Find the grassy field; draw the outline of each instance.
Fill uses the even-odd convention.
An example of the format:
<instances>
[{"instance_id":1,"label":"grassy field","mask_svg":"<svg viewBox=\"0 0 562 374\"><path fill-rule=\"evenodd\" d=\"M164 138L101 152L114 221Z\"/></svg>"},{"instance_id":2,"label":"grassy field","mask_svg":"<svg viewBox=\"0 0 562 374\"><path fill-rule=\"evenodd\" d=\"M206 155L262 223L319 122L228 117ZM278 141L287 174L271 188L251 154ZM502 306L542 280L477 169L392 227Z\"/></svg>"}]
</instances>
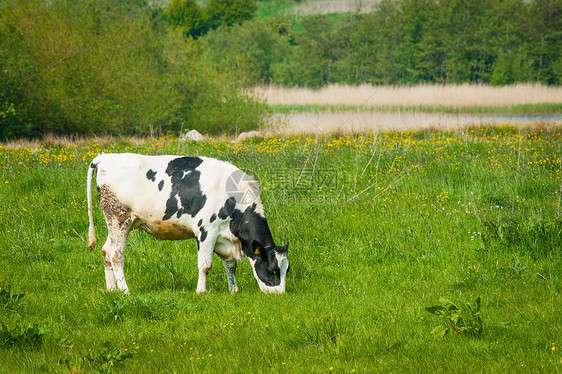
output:
<instances>
[{"instance_id":1,"label":"grassy field","mask_svg":"<svg viewBox=\"0 0 562 374\"><path fill-rule=\"evenodd\" d=\"M383 132L362 135L302 136L276 136L237 144L221 138L200 143L180 142L172 137L141 141L77 142L64 147L40 146L0 147L0 373L91 372L336 373L459 372L562 373L562 214L562 127L517 128L507 125L498 127L467 128L446 132L433 131ZM261 184L261 195L276 242L288 243L291 268L285 295L261 294L246 260L239 265L239 293L230 295L221 262L217 257L206 295L196 295L197 269L195 241L159 242L142 232L131 232L124 270L132 294L106 293L101 251L87 252L86 172L90 160L101 151L214 156L232 162L256 176ZM106 232L99 205L95 204L95 221L100 243Z\"/></svg>"}]
</instances>

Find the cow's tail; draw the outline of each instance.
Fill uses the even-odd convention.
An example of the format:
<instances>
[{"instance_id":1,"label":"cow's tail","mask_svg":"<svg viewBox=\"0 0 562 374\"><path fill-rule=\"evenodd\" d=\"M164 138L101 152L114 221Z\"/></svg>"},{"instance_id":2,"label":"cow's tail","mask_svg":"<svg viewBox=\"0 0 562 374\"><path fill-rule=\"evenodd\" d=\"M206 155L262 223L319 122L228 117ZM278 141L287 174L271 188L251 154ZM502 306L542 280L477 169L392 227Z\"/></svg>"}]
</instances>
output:
<instances>
[{"instance_id":1,"label":"cow's tail","mask_svg":"<svg viewBox=\"0 0 562 374\"><path fill-rule=\"evenodd\" d=\"M99 156L94 159L90 165L87 175L87 194L88 216L89 220L88 241L88 248L91 253L96 245L96 240L94 224L92 208L92 183L93 175L97 168L97 164L99 163Z\"/></svg>"}]
</instances>

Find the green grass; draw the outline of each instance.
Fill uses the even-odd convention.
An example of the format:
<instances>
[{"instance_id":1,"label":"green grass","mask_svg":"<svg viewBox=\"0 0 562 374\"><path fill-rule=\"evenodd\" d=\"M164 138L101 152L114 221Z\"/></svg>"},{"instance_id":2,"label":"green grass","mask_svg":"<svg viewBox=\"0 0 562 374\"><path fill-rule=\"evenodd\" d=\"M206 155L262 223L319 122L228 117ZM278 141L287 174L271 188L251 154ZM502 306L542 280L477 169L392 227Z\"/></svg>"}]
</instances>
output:
<instances>
[{"instance_id":1,"label":"green grass","mask_svg":"<svg viewBox=\"0 0 562 374\"><path fill-rule=\"evenodd\" d=\"M60 372L193 372L258 373L283 372L315 373L478 372L562 372L562 306L561 127L519 129L511 126L460 129L455 131L384 132L362 135L273 137L236 144L225 140L179 143L175 138L147 139L140 146L124 141L102 147L98 142L67 147L6 149L0 146L0 288L0 373ZM239 294L231 295L218 257L209 279L207 295L197 295L196 244L192 241L160 242L137 230L130 235L125 268L131 296L106 292L100 248L88 253L85 178L89 161L101 150L107 152L130 151L148 154L176 153L212 156L227 160L254 174L260 181L262 198L276 242L289 242L291 269L285 295L265 295L260 292L247 261L241 262L238 273ZM445 298L457 305L472 303L480 296L481 334L448 334L437 340L431 332L444 321L425 310ZM99 243L104 241L106 230L98 204L94 210Z\"/></svg>"},{"instance_id":2,"label":"green grass","mask_svg":"<svg viewBox=\"0 0 562 374\"><path fill-rule=\"evenodd\" d=\"M521 104L506 106L479 106L463 107L439 105L438 106L430 105L365 105L361 106L349 105L298 104L288 105L267 105L272 112L281 113L322 113L326 112L331 113L348 112L352 111L359 112L409 113L409 112L426 113L474 114L557 114L562 113L562 103L542 103L538 104Z\"/></svg>"}]
</instances>

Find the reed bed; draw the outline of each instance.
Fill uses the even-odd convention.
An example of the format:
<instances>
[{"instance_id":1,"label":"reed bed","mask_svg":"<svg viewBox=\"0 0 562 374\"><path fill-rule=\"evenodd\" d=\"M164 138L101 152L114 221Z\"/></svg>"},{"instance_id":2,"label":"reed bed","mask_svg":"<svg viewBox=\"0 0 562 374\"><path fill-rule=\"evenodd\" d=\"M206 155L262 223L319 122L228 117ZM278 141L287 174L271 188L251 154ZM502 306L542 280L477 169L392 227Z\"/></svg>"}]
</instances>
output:
<instances>
[{"instance_id":1,"label":"reed bed","mask_svg":"<svg viewBox=\"0 0 562 374\"><path fill-rule=\"evenodd\" d=\"M269 86L255 88L256 95L271 105L313 104L330 105L374 106L383 105L400 105L404 106L421 105L461 107L488 106L506 106L522 104L553 103L562 103L562 87L528 83L497 87L480 84L446 85L434 85L424 84L412 86L386 86L362 85L358 86L332 85L316 90L307 88L292 88Z\"/></svg>"},{"instance_id":2,"label":"reed bed","mask_svg":"<svg viewBox=\"0 0 562 374\"><path fill-rule=\"evenodd\" d=\"M495 126L509 124L516 126L545 126L549 127L562 122L560 116L556 116L541 118L509 116L499 116L480 114L454 114L432 113L365 113L343 112L341 113L296 113L277 116L279 124L272 126L273 133L280 132L286 134L322 134L345 133L364 133L382 131L402 131L426 129L456 129L474 126Z\"/></svg>"}]
</instances>

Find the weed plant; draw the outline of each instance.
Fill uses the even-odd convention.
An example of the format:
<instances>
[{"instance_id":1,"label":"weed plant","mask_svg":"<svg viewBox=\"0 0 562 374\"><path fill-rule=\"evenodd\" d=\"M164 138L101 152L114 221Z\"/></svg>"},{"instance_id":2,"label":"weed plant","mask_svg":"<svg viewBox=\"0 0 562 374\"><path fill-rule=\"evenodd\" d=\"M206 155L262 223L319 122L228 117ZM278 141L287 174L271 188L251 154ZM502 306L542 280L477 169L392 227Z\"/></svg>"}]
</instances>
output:
<instances>
[{"instance_id":1,"label":"weed plant","mask_svg":"<svg viewBox=\"0 0 562 374\"><path fill-rule=\"evenodd\" d=\"M440 372L561 372L562 246L562 127L522 128L508 126L471 128L445 132L435 130L323 136L276 136L234 144L228 139L214 139L203 142L182 142L171 136L139 142L118 141L114 143L83 142L68 146L0 148L0 284L1 290L0 320L14 343L0 346L0 373L60 372L197 372L252 373L289 372L307 373ZM239 293L230 295L219 258L208 281L209 293L196 296L197 252L194 241L158 241L143 232L131 232L124 268L132 294L106 293L101 251L87 252L86 174L90 160L101 151L214 156L234 163L259 179L261 196L276 242L289 242L290 273L285 295L261 294L246 260L239 265ZM478 334L432 334L438 319L425 311L442 299L459 308L478 298L478 319L483 327ZM106 233L101 210L96 206L94 216L100 242ZM26 333L33 343L20 344L15 341Z\"/></svg>"}]
</instances>

